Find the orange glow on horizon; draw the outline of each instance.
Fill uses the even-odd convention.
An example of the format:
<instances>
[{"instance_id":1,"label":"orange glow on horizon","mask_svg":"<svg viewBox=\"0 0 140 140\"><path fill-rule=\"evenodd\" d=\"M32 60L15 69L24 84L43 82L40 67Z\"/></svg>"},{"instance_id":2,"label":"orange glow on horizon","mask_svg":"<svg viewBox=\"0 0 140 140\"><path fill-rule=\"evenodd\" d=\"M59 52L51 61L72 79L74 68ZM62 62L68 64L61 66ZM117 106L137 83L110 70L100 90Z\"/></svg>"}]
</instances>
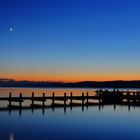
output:
<instances>
[{"instance_id":1,"label":"orange glow on horizon","mask_svg":"<svg viewBox=\"0 0 140 140\"><path fill-rule=\"evenodd\" d=\"M140 76L139 76L136 74L131 75L126 73L126 74L117 75L113 74L106 74L98 75L100 74L92 75L87 74L83 75L79 75L81 74L77 75L72 74L66 75L49 75L51 76L45 75L38 75L30 74L32 75L27 74L29 75L24 74L24 75L19 74L15 75L11 74L0 74L0 78L4 78L11 79L18 81L26 80L29 81L54 81L58 82L56 81L63 82L71 82L88 81L107 81L124 80L140 80Z\"/></svg>"}]
</instances>

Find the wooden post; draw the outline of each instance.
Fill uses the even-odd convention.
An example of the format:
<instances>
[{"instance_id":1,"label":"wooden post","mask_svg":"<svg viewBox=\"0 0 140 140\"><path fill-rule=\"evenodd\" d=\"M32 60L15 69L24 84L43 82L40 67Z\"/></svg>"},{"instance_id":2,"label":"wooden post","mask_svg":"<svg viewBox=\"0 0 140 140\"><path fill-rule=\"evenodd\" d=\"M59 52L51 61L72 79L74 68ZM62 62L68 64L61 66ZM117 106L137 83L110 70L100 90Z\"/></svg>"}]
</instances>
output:
<instances>
[{"instance_id":1,"label":"wooden post","mask_svg":"<svg viewBox=\"0 0 140 140\"><path fill-rule=\"evenodd\" d=\"M127 96L128 107L129 112L130 110L130 92L128 90L127 94L128 98Z\"/></svg>"},{"instance_id":2,"label":"wooden post","mask_svg":"<svg viewBox=\"0 0 140 140\"><path fill-rule=\"evenodd\" d=\"M82 93L82 107L84 104L84 93Z\"/></svg>"},{"instance_id":3,"label":"wooden post","mask_svg":"<svg viewBox=\"0 0 140 140\"><path fill-rule=\"evenodd\" d=\"M129 106L130 104L130 92L128 90L127 95L127 102Z\"/></svg>"},{"instance_id":4,"label":"wooden post","mask_svg":"<svg viewBox=\"0 0 140 140\"><path fill-rule=\"evenodd\" d=\"M52 104L54 107L54 99L55 93L53 91L52 98Z\"/></svg>"},{"instance_id":5,"label":"wooden post","mask_svg":"<svg viewBox=\"0 0 140 140\"><path fill-rule=\"evenodd\" d=\"M64 93L64 113L66 113L66 102L67 100L66 93Z\"/></svg>"},{"instance_id":6,"label":"wooden post","mask_svg":"<svg viewBox=\"0 0 140 140\"><path fill-rule=\"evenodd\" d=\"M87 106L88 104L88 95L89 93L87 91Z\"/></svg>"},{"instance_id":7,"label":"wooden post","mask_svg":"<svg viewBox=\"0 0 140 140\"><path fill-rule=\"evenodd\" d=\"M9 96L9 106L11 106L11 102L12 94L10 91Z\"/></svg>"},{"instance_id":8,"label":"wooden post","mask_svg":"<svg viewBox=\"0 0 140 140\"><path fill-rule=\"evenodd\" d=\"M70 103L72 106L72 98L73 94L72 96L73 93L71 91L70 96Z\"/></svg>"},{"instance_id":9,"label":"wooden post","mask_svg":"<svg viewBox=\"0 0 140 140\"><path fill-rule=\"evenodd\" d=\"M32 105L34 105L34 92L32 92Z\"/></svg>"},{"instance_id":10,"label":"wooden post","mask_svg":"<svg viewBox=\"0 0 140 140\"><path fill-rule=\"evenodd\" d=\"M84 93L82 93L82 113L84 110Z\"/></svg>"},{"instance_id":11,"label":"wooden post","mask_svg":"<svg viewBox=\"0 0 140 140\"><path fill-rule=\"evenodd\" d=\"M44 106L45 108L45 93L43 93L43 97L42 104L43 108L42 106L42 113L44 116L45 111Z\"/></svg>"},{"instance_id":12,"label":"wooden post","mask_svg":"<svg viewBox=\"0 0 140 140\"><path fill-rule=\"evenodd\" d=\"M22 106L22 93L20 93L20 97L19 95L20 98L19 105L20 109Z\"/></svg>"},{"instance_id":13,"label":"wooden post","mask_svg":"<svg viewBox=\"0 0 140 140\"><path fill-rule=\"evenodd\" d=\"M66 106L66 100L67 102L66 94L65 92L64 95L64 106Z\"/></svg>"},{"instance_id":14,"label":"wooden post","mask_svg":"<svg viewBox=\"0 0 140 140\"><path fill-rule=\"evenodd\" d=\"M43 97L42 104L44 108L45 105L45 93L43 93Z\"/></svg>"}]
</instances>

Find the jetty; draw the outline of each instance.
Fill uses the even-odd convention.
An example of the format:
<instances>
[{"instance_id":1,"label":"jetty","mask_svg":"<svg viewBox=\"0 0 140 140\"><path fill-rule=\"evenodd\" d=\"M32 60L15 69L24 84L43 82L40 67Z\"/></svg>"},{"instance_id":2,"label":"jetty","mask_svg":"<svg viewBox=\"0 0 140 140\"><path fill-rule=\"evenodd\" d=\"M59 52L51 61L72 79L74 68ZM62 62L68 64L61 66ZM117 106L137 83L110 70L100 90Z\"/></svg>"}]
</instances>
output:
<instances>
[{"instance_id":1,"label":"jetty","mask_svg":"<svg viewBox=\"0 0 140 140\"><path fill-rule=\"evenodd\" d=\"M65 92L63 96L61 96L55 95L54 91L51 96L47 96L44 92L42 95L43 96L35 96L34 92L32 92L31 96L27 97L23 96L23 95L21 92L18 97L12 96L12 92L11 94L10 92L8 97L0 97L0 103L1 101L5 101L7 102L7 106L3 107L0 107L0 111L5 110L19 109L32 108L30 109L37 108L45 108L68 107L80 106L84 107L84 106L105 105L121 105L136 106L140 106L140 91L128 91L121 90L123 91L117 90L97 90L96 89L95 94L92 95L87 92L88 93L80 93L82 94L77 96L72 94L72 91L68 96ZM30 105L28 106L23 106L23 103L26 101L30 102ZM56 102L59 101L60 101L60 103ZM16 102L16 106L15 104Z\"/></svg>"}]
</instances>

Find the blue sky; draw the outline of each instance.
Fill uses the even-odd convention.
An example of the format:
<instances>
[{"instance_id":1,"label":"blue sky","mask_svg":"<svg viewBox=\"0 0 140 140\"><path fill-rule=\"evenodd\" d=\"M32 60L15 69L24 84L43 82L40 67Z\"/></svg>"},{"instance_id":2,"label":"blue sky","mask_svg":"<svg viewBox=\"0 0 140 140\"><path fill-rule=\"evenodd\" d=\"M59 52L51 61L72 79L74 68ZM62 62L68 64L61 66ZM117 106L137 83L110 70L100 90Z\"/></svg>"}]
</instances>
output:
<instances>
[{"instance_id":1,"label":"blue sky","mask_svg":"<svg viewBox=\"0 0 140 140\"><path fill-rule=\"evenodd\" d=\"M140 2L135 0L84 0L26 0L22 1L16 0L0 0L0 73L0 77L5 78L11 78L19 80L21 79L34 80L44 80L67 81L92 80L123 80L140 79L139 73L140 69L139 63L140 59L139 53L140 49L140 6ZM14 28L12 32L10 32L10 27Z\"/></svg>"}]
</instances>

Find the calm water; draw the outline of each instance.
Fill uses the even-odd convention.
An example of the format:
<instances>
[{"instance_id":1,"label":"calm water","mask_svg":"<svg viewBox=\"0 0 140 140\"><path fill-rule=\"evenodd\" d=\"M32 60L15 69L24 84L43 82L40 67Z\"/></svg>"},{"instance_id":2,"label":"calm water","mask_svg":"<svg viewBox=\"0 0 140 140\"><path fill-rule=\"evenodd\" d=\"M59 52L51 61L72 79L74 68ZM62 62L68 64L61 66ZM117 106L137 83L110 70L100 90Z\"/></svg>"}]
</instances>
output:
<instances>
[{"instance_id":1,"label":"calm water","mask_svg":"<svg viewBox=\"0 0 140 140\"><path fill-rule=\"evenodd\" d=\"M64 95L65 91L66 92L68 96L70 93L70 92L74 92L72 93L76 95L81 95L83 91L84 93L89 92L89 94L93 94L95 90L96 89L88 88L90 89L82 88L0 88L0 96L8 96L10 91L13 95L14 96L19 96L19 93L23 93L24 96L31 96L32 92L34 92L36 96L42 95L43 91L46 95L52 95L52 94L54 91L56 95Z\"/></svg>"},{"instance_id":2,"label":"calm water","mask_svg":"<svg viewBox=\"0 0 140 140\"><path fill-rule=\"evenodd\" d=\"M127 139L140 140L140 134L139 132L140 128L140 107L131 107L129 111L128 106L116 106L116 109L114 109L114 106L104 106L100 108L100 110L98 106L91 107L84 107L84 109L81 107L66 108L66 112L64 112L64 108L46 109L45 109L43 113L42 109L37 109L33 111L31 110L23 110L19 116L19 111L12 111L11 114L8 111L0 112L0 140L79 140L83 139L85 140L89 139L102 140ZM68 93L72 91L76 94L81 94L81 92L90 92L90 94L94 94L94 89L56 89L58 90L53 89L0 89L1 96L7 95L12 90L13 94L17 94L20 92L24 93L27 96L32 94L30 93L34 90L37 95L42 93L42 91L46 91L46 93L51 94L53 90L57 94L63 94L64 91Z\"/></svg>"}]
</instances>

